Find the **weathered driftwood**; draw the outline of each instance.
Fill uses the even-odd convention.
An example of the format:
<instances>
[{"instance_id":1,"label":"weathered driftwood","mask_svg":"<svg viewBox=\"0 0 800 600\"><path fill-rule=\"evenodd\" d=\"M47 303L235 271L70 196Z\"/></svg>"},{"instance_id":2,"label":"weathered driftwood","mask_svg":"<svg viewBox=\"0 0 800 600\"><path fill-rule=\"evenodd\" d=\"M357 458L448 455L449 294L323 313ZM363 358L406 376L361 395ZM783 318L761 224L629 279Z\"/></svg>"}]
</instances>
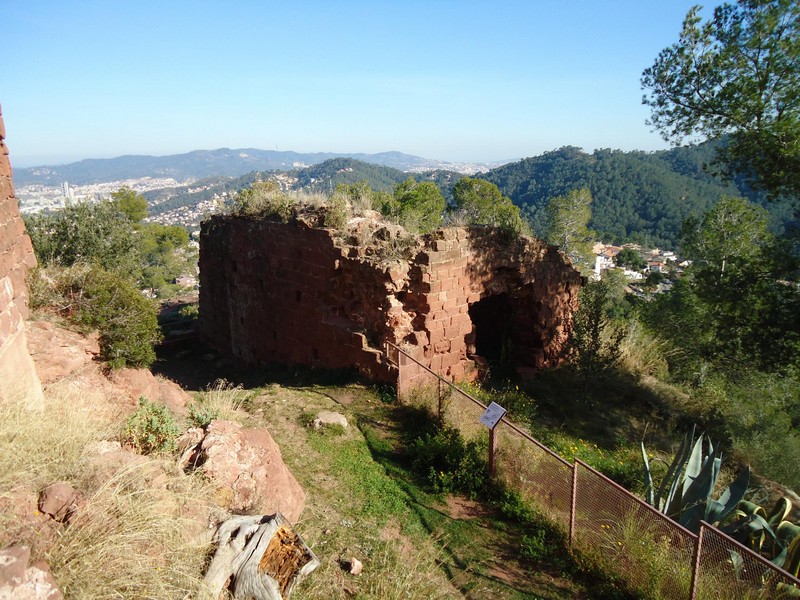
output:
<instances>
[{"instance_id":1,"label":"weathered driftwood","mask_svg":"<svg viewBox=\"0 0 800 600\"><path fill-rule=\"evenodd\" d=\"M296 583L319 566L319 561L286 519L279 513L272 515L240 516L229 519L220 525L215 536L218 546L204 580L216 598L225 588L229 588L236 600L287 600Z\"/></svg>"}]
</instances>

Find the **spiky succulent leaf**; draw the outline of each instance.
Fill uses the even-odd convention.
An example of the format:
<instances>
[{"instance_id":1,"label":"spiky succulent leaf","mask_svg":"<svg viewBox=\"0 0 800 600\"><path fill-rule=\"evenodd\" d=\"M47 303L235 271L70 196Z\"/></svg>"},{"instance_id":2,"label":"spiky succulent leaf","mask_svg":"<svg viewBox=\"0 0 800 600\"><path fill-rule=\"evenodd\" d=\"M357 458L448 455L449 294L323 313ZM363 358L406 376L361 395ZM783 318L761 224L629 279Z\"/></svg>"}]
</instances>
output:
<instances>
[{"instance_id":1,"label":"spiky succulent leaf","mask_svg":"<svg viewBox=\"0 0 800 600\"><path fill-rule=\"evenodd\" d=\"M800 588L796 587L795 585L784 582L779 582L776 586L775 590L776 594L775 598L782 600L783 599L800 598Z\"/></svg>"},{"instance_id":2,"label":"spiky succulent leaf","mask_svg":"<svg viewBox=\"0 0 800 600\"><path fill-rule=\"evenodd\" d=\"M795 537L791 544L789 545L783 567L785 570L794 576L797 577L800 570L800 537Z\"/></svg>"},{"instance_id":3,"label":"spiky succulent leaf","mask_svg":"<svg viewBox=\"0 0 800 600\"><path fill-rule=\"evenodd\" d=\"M691 454L687 463L683 481L682 492L682 496L685 498L689 488L699 475L707 458L703 453L703 447L704 435L701 435L697 440L692 450Z\"/></svg>"},{"instance_id":4,"label":"spiky succulent leaf","mask_svg":"<svg viewBox=\"0 0 800 600\"><path fill-rule=\"evenodd\" d=\"M712 500L707 503L706 517L706 521L713 524L723 522L733 515L737 507L742 500L748 488L750 477L750 469L747 467L739 473L737 477L724 491L721 495L718 500Z\"/></svg>"},{"instance_id":5,"label":"spiky succulent leaf","mask_svg":"<svg viewBox=\"0 0 800 600\"><path fill-rule=\"evenodd\" d=\"M641 442L641 448L643 463L645 480L646 490L646 500L649 505L654 506L655 501L652 476L646 450L643 442ZM661 508L656 506L656 508Z\"/></svg>"},{"instance_id":6,"label":"spiky succulent leaf","mask_svg":"<svg viewBox=\"0 0 800 600\"><path fill-rule=\"evenodd\" d=\"M741 556L738 552L728 549L729 556L730 562L738 579L739 574L740 575L743 564L743 560Z\"/></svg>"},{"instance_id":7,"label":"spiky succulent leaf","mask_svg":"<svg viewBox=\"0 0 800 600\"><path fill-rule=\"evenodd\" d=\"M797 525L788 521L782 521L775 530L776 535L779 542L786 546L788 546L800 537L800 526Z\"/></svg>"},{"instance_id":8,"label":"spiky succulent leaf","mask_svg":"<svg viewBox=\"0 0 800 600\"><path fill-rule=\"evenodd\" d=\"M767 520L774 529L782 522L784 521L791 511L793 506L790 500L785 497L783 497L778 500L767 518Z\"/></svg>"},{"instance_id":9,"label":"spiky succulent leaf","mask_svg":"<svg viewBox=\"0 0 800 600\"><path fill-rule=\"evenodd\" d=\"M679 523L691 531L698 531L701 520L705 518L707 502L715 486L720 466L720 460L711 454L706 457L700 470L685 489L683 500L683 510L679 517Z\"/></svg>"},{"instance_id":10,"label":"spiky succulent leaf","mask_svg":"<svg viewBox=\"0 0 800 600\"><path fill-rule=\"evenodd\" d=\"M665 514L672 514L673 503L681 478L681 474L689 455L690 450L693 444L695 428L693 427L690 435L685 435L679 448L666 474L660 484L655 497L653 505ZM677 502L680 503L680 497Z\"/></svg>"},{"instance_id":11,"label":"spiky succulent leaf","mask_svg":"<svg viewBox=\"0 0 800 600\"><path fill-rule=\"evenodd\" d=\"M764 509L759 505L755 503L743 500L738 505L739 510L743 512L746 515L758 515L766 519L766 513Z\"/></svg>"}]
</instances>

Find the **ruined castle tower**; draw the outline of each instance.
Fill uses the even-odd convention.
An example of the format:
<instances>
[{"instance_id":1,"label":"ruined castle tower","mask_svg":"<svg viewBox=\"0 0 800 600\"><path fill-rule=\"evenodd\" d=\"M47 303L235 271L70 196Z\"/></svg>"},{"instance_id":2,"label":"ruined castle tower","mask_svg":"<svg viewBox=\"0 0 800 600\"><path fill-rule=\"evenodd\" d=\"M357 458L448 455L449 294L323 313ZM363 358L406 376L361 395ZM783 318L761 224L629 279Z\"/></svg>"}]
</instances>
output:
<instances>
[{"instance_id":1,"label":"ruined castle tower","mask_svg":"<svg viewBox=\"0 0 800 600\"><path fill-rule=\"evenodd\" d=\"M24 397L32 408L40 405L43 399L40 383L28 351L24 328L24 320L28 315L26 277L28 272L36 263L30 239L26 233L14 192L8 149L4 142L5 130L2 112L0 108L0 403L16 397Z\"/></svg>"},{"instance_id":2,"label":"ruined castle tower","mask_svg":"<svg viewBox=\"0 0 800 600\"><path fill-rule=\"evenodd\" d=\"M389 381L409 389L426 376L421 369L404 370L402 381L386 355L387 342L398 345L425 366L451 381L471 380L487 362L504 360L522 376L559 363L570 334L582 277L565 256L541 240L523 237L511 243L492 227L448 228L417 238L397 233L397 227L376 220L353 219L350 232L338 232L299 220L284 223L262 218L216 215L202 225L200 259L200 327L202 338L223 352L251 363L279 363L338 369L352 368L375 380Z\"/></svg>"}]
</instances>

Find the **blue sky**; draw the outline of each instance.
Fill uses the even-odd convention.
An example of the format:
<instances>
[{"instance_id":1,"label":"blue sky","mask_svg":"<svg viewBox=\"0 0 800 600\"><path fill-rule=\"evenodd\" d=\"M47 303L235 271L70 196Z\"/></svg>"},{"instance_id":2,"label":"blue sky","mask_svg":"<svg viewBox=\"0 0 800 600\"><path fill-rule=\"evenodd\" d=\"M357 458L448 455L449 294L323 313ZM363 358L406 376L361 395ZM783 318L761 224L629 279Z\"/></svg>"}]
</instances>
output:
<instances>
[{"instance_id":1,"label":"blue sky","mask_svg":"<svg viewBox=\"0 0 800 600\"><path fill-rule=\"evenodd\" d=\"M654 150L667 147L647 125L638 78L662 48L675 42L691 0L383 1L329 1L79 0L3 0L0 4L4 54L0 71L0 97L13 166L19 167L129 154L174 154L199 149L250 147L308 152L377 152L395 150L441 160L485 162L531 156L562 146Z\"/></svg>"}]
</instances>

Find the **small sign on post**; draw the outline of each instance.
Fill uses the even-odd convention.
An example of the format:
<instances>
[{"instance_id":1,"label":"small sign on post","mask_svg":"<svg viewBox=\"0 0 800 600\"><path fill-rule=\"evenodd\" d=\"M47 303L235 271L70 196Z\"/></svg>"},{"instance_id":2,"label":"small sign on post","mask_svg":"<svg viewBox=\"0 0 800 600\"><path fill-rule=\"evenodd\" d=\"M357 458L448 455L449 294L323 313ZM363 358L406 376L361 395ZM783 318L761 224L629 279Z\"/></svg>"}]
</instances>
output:
<instances>
[{"instance_id":1,"label":"small sign on post","mask_svg":"<svg viewBox=\"0 0 800 600\"><path fill-rule=\"evenodd\" d=\"M489 429L489 473L492 478L495 473L494 457L495 453L495 428L506 413L506 409L494 402L491 403L480 417L480 422Z\"/></svg>"}]
</instances>

